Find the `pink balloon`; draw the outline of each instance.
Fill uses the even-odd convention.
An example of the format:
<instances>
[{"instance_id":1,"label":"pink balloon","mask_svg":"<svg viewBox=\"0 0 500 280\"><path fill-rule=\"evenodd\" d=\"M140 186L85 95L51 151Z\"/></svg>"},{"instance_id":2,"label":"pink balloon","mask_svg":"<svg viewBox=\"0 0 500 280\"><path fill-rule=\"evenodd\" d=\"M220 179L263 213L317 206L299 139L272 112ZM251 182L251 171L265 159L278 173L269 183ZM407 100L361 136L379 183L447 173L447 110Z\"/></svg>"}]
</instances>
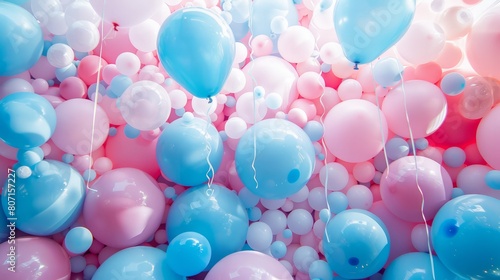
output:
<instances>
[{"instance_id":1,"label":"pink balloon","mask_svg":"<svg viewBox=\"0 0 500 280\"><path fill-rule=\"evenodd\" d=\"M308 99L314 99L319 97L323 94L325 86L325 82L322 76L315 72L306 72L298 78L297 84L297 88L301 96Z\"/></svg>"},{"instance_id":2,"label":"pink balloon","mask_svg":"<svg viewBox=\"0 0 500 280\"><path fill-rule=\"evenodd\" d=\"M492 168L486 165L477 164L473 164L466 167L462 169L459 173L457 177L456 183L457 187L463 190L465 194L481 194L486 195L500 199L500 191L489 187L486 183L484 178L489 171L493 170Z\"/></svg>"},{"instance_id":3,"label":"pink balloon","mask_svg":"<svg viewBox=\"0 0 500 280\"><path fill-rule=\"evenodd\" d=\"M480 153L484 159L489 165L495 169L500 170L500 151L499 147L500 139L500 130L498 124L500 117L500 106L496 105L481 121L477 129L476 140L478 149Z\"/></svg>"},{"instance_id":4,"label":"pink balloon","mask_svg":"<svg viewBox=\"0 0 500 280\"><path fill-rule=\"evenodd\" d=\"M165 199L163 194L160 190L158 184L152 177L137 169L131 168L119 168L107 172L95 180L87 194L84 206L83 215L85 223L95 238L104 244L116 248L123 248L138 245L144 242L154 234L162 222L162 218L165 207Z\"/></svg>"},{"instance_id":5,"label":"pink balloon","mask_svg":"<svg viewBox=\"0 0 500 280\"><path fill-rule=\"evenodd\" d=\"M86 98L87 94L87 87L86 85L80 78L76 77L68 77L62 81L59 87L61 97L66 98L64 99Z\"/></svg>"},{"instance_id":6,"label":"pink balloon","mask_svg":"<svg viewBox=\"0 0 500 280\"><path fill-rule=\"evenodd\" d=\"M385 98L382 106L382 110L386 118L390 130L396 134L403 137L410 137L409 129L406 116L407 112L410 125L414 138L421 138L429 136L439 128L445 119L447 111L447 104L446 99L440 88L433 84L426 81L416 80L404 82L403 86L399 86L389 92ZM405 95L406 97L406 111L405 108Z\"/></svg>"},{"instance_id":7,"label":"pink balloon","mask_svg":"<svg viewBox=\"0 0 500 280\"><path fill-rule=\"evenodd\" d=\"M366 161L372 158L380 152L385 144L388 134L387 124L384 116L377 107L369 101L358 99L352 99L340 103L334 106L328 113L324 121L325 131L324 138L328 150L335 156L344 161L354 163Z\"/></svg>"},{"instance_id":8,"label":"pink balloon","mask_svg":"<svg viewBox=\"0 0 500 280\"><path fill-rule=\"evenodd\" d=\"M81 60L77 68L78 72L78 77L88 86L95 83L99 82L103 78L102 73L100 73L99 77L99 81L97 80L99 72L102 72L103 67L107 65L106 61L98 56L94 55L88 55Z\"/></svg>"},{"instance_id":9,"label":"pink balloon","mask_svg":"<svg viewBox=\"0 0 500 280\"><path fill-rule=\"evenodd\" d=\"M26 279L49 280L57 279L60 280L69 280L71 275L71 268L69 258L64 249L58 243L51 239L43 237L19 237L15 239L15 244L7 241L0 244L0 252L1 256L0 269L0 279ZM14 259L15 272L10 271L11 263ZM12 246L15 246L15 251L12 251ZM12 255L13 253L15 257L13 260Z\"/></svg>"},{"instance_id":10,"label":"pink balloon","mask_svg":"<svg viewBox=\"0 0 500 280\"><path fill-rule=\"evenodd\" d=\"M404 220L412 222L423 222L423 215L424 213L426 221L433 219L439 208L451 199L453 184L448 172L438 163L426 157L416 156L416 161L414 156L406 156L391 163L384 172L381 179L380 188L383 202L393 214ZM422 193L424 203L423 214L421 213L422 201Z\"/></svg>"},{"instance_id":11,"label":"pink balloon","mask_svg":"<svg viewBox=\"0 0 500 280\"><path fill-rule=\"evenodd\" d=\"M217 263L215 265L209 272L204 280L236 280L259 279L270 279L291 280L293 279L288 270L277 260L266 254L255 251L241 251L228 255Z\"/></svg>"},{"instance_id":12,"label":"pink balloon","mask_svg":"<svg viewBox=\"0 0 500 280\"><path fill-rule=\"evenodd\" d=\"M67 153L78 155L84 155L96 150L104 143L108 135L109 129L109 120L106 114L98 104L96 108L95 122L93 125L94 103L87 99L71 99L60 104L56 109L57 122L55 131L52 137L54 144L59 148ZM91 140L93 137L93 142L91 148Z\"/></svg>"}]
</instances>

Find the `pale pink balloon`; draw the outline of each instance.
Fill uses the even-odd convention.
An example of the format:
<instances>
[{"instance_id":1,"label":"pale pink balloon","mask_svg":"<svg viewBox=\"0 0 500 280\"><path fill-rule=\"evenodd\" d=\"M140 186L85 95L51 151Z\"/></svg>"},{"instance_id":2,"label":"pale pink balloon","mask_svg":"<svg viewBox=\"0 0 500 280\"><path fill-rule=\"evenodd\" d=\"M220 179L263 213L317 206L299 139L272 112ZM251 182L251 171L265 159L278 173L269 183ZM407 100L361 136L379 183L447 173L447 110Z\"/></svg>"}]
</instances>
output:
<instances>
[{"instance_id":1,"label":"pale pink balloon","mask_svg":"<svg viewBox=\"0 0 500 280\"><path fill-rule=\"evenodd\" d=\"M26 279L49 280L57 279L60 280L69 280L71 275L71 267L69 258L65 251L58 243L51 239L44 237L32 237L28 236L22 237L19 236L14 243L6 241L0 244L1 261L0 264L0 279ZM15 272L9 270L11 259L15 267ZM11 250L14 246L15 250Z\"/></svg>"},{"instance_id":2,"label":"pale pink balloon","mask_svg":"<svg viewBox=\"0 0 500 280\"><path fill-rule=\"evenodd\" d=\"M86 196L83 213L85 223L93 236L103 244L116 248L123 248L138 245L144 242L154 234L162 222L162 218L165 207L165 199L155 179L140 170L132 168L119 168L107 172L94 181Z\"/></svg>"},{"instance_id":3,"label":"pale pink balloon","mask_svg":"<svg viewBox=\"0 0 500 280\"><path fill-rule=\"evenodd\" d=\"M451 199L453 184L448 172L438 163L428 158L419 156L406 156L391 163L381 176L380 189L383 202L392 213L402 219L412 222L424 222L424 214L426 221L433 219L439 208ZM424 201L423 212L421 211L422 201Z\"/></svg>"},{"instance_id":4,"label":"pale pink balloon","mask_svg":"<svg viewBox=\"0 0 500 280\"><path fill-rule=\"evenodd\" d=\"M498 125L500 118L500 106L496 105L485 117L483 117L477 129L476 140L477 146L481 155L488 164L495 169L500 170L500 151L499 147L500 139L500 130Z\"/></svg>"},{"instance_id":5,"label":"pale pink balloon","mask_svg":"<svg viewBox=\"0 0 500 280\"><path fill-rule=\"evenodd\" d=\"M462 61L463 57L463 53L462 49L452 42L446 42L444 47L440 54L435 60L435 62L439 64L442 68L452 68L456 66Z\"/></svg>"},{"instance_id":6,"label":"pale pink balloon","mask_svg":"<svg viewBox=\"0 0 500 280\"><path fill-rule=\"evenodd\" d=\"M496 28L492 28L500 25L500 6L485 13L473 26L472 29L467 38L466 49L467 58L475 71L482 76L500 79L500 68L497 66L500 65L500 57L497 52L500 48L500 40L498 40L500 33L500 29Z\"/></svg>"},{"instance_id":7,"label":"pale pink balloon","mask_svg":"<svg viewBox=\"0 0 500 280\"><path fill-rule=\"evenodd\" d=\"M257 57L269 55L272 53L273 49L273 44L272 40L266 35L262 34L256 36L251 40L250 44L251 50L251 54L253 57Z\"/></svg>"},{"instance_id":8,"label":"pale pink balloon","mask_svg":"<svg viewBox=\"0 0 500 280\"><path fill-rule=\"evenodd\" d=\"M493 169L486 165L478 164L474 164L466 167L462 169L459 173L457 177L456 183L457 187L463 190L465 194L481 194L493 197L500 199L500 191L489 187L486 183L484 179L487 173Z\"/></svg>"},{"instance_id":9,"label":"pale pink balloon","mask_svg":"<svg viewBox=\"0 0 500 280\"><path fill-rule=\"evenodd\" d=\"M380 110L372 103L368 101L360 99L352 99L340 103L334 106L328 113L324 121L325 132L324 137L327 147L333 155L344 161L354 163L366 161L372 158L380 152L385 144L388 135L388 131L386 119Z\"/></svg>"},{"instance_id":10,"label":"pale pink balloon","mask_svg":"<svg viewBox=\"0 0 500 280\"><path fill-rule=\"evenodd\" d=\"M109 0L105 1L95 0L91 0L90 3L98 15L102 15L107 22L115 23L119 26L130 27L139 24L152 16L161 6L163 1L159 0L148 0L144 1L140 0Z\"/></svg>"},{"instance_id":11,"label":"pale pink balloon","mask_svg":"<svg viewBox=\"0 0 500 280\"><path fill-rule=\"evenodd\" d=\"M440 88L433 84L426 81L416 80L412 80L406 82L392 90L386 96L382 105L382 110L386 118L390 130L396 134L403 137L410 137L410 126L414 138L422 138L430 135L440 127L445 119L447 111L447 104L446 99ZM409 126L407 122L406 114L408 114Z\"/></svg>"},{"instance_id":12,"label":"pale pink balloon","mask_svg":"<svg viewBox=\"0 0 500 280\"><path fill-rule=\"evenodd\" d=\"M62 81L59 87L61 97L66 98L64 99L86 98L87 94L87 87L86 85L80 78L76 77L68 77Z\"/></svg>"},{"instance_id":13,"label":"pale pink balloon","mask_svg":"<svg viewBox=\"0 0 500 280\"><path fill-rule=\"evenodd\" d=\"M101 50L101 41L94 50L96 56L97 55L102 54L102 58L109 63L115 63L117 57L122 53L127 52L136 53L137 49L131 44L129 37L129 28L121 27L114 27L111 23L107 22L101 22L101 26L97 27L100 31L102 27L105 38L102 45L102 53Z\"/></svg>"},{"instance_id":14,"label":"pale pink balloon","mask_svg":"<svg viewBox=\"0 0 500 280\"><path fill-rule=\"evenodd\" d=\"M39 78L43 79L48 80L54 79L56 77L55 73L55 69L56 69L54 66L50 65L46 56L41 56L35 65L30 68L29 72L33 78Z\"/></svg>"},{"instance_id":15,"label":"pale pink balloon","mask_svg":"<svg viewBox=\"0 0 500 280\"><path fill-rule=\"evenodd\" d=\"M296 108L298 108L305 112L308 120L311 120L315 118L317 114L317 110L316 106L313 102L312 100L298 98L291 105L291 109Z\"/></svg>"},{"instance_id":16,"label":"pale pink balloon","mask_svg":"<svg viewBox=\"0 0 500 280\"><path fill-rule=\"evenodd\" d=\"M98 105L96 106L95 123L93 122L94 110L94 103L86 99L71 99L60 104L56 109L57 124L52 139L55 145L62 150L67 153L78 155L84 155L96 150L103 145L108 135L109 129L109 120L103 109Z\"/></svg>"},{"instance_id":17,"label":"pale pink balloon","mask_svg":"<svg viewBox=\"0 0 500 280\"><path fill-rule=\"evenodd\" d=\"M126 122L117 106L117 99L109 97L110 96L104 95L100 100L98 104L105 112L109 119L110 124L115 125L121 125L126 124Z\"/></svg>"},{"instance_id":18,"label":"pale pink balloon","mask_svg":"<svg viewBox=\"0 0 500 280\"><path fill-rule=\"evenodd\" d=\"M288 270L277 260L270 256L260 252L254 251L239 251L225 257L217 263L215 265L206 276L204 280L237 280L260 279L270 279L291 280L293 279Z\"/></svg>"},{"instance_id":19,"label":"pale pink balloon","mask_svg":"<svg viewBox=\"0 0 500 280\"><path fill-rule=\"evenodd\" d=\"M309 29L303 26L297 25L288 27L284 32L280 34L277 45L280 55L286 60L292 63L297 63L305 61L311 56L314 50L315 44L315 39L313 35Z\"/></svg>"},{"instance_id":20,"label":"pale pink balloon","mask_svg":"<svg viewBox=\"0 0 500 280\"><path fill-rule=\"evenodd\" d=\"M339 86L337 90L340 98L343 101L351 99L357 99L361 98L362 94L362 87L360 83L357 80L353 79L345 79Z\"/></svg>"},{"instance_id":21,"label":"pale pink balloon","mask_svg":"<svg viewBox=\"0 0 500 280\"><path fill-rule=\"evenodd\" d=\"M471 29L474 20L474 16L472 12L468 9L464 7L457 6L453 6L448 8L441 13L438 20L438 24L443 28L447 40L454 40L463 37L467 35Z\"/></svg>"},{"instance_id":22,"label":"pale pink balloon","mask_svg":"<svg viewBox=\"0 0 500 280\"><path fill-rule=\"evenodd\" d=\"M396 45L397 50L403 59L414 65L423 64L432 61L438 57L445 44L445 35L443 29L438 25L430 21L417 21L413 23L405 34Z\"/></svg>"}]
</instances>

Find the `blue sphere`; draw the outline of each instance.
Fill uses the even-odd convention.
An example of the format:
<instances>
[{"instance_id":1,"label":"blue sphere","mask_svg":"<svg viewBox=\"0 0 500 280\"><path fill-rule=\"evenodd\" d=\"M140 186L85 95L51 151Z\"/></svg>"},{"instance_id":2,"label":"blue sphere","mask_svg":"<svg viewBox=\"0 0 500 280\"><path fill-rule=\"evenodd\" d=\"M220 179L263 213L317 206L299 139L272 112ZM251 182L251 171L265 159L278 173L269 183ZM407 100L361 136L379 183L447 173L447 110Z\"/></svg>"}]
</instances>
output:
<instances>
[{"instance_id":1,"label":"blue sphere","mask_svg":"<svg viewBox=\"0 0 500 280\"><path fill-rule=\"evenodd\" d=\"M206 185L199 186L188 189L178 196L173 203L169 212L166 223L166 227L169 243L177 236L185 232L196 232L204 236L210 243L212 250L212 256L206 270L208 270L224 257L230 254L241 250L245 244L249 223L249 219L245 208L236 194L228 189L219 185L215 184L210 187Z\"/></svg>"},{"instance_id":2,"label":"blue sphere","mask_svg":"<svg viewBox=\"0 0 500 280\"><path fill-rule=\"evenodd\" d=\"M65 248L70 252L74 254L81 254L86 252L92 244L93 240L92 232L91 234L90 230L84 227L75 227L70 230L66 235L64 241Z\"/></svg>"},{"instance_id":3,"label":"blue sphere","mask_svg":"<svg viewBox=\"0 0 500 280\"><path fill-rule=\"evenodd\" d=\"M450 270L456 274L467 279L499 279L500 271L500 200L488 196L476 194L467 194L455 198L443 205L434 218L431 231L432 242L437 255L444 265Z\"/></svg>"},{"instance_id":4,"label":"blue sphere","mask_svg":"<svg viewBox=\"0 0 500 280\"><path fill-rule=\"evenodd\" d=\"M290 121L279 119L267 119L257 123L249 129L247 131L240 140L236 150L235 159L236 170L244 185L253 193L261 198L270 199L283 199L299 191L310 180L315 164L315 153L313 145L307 134L299 127Z\"/></svg>"},{"instance_id":5,"label":"blue sphere","mask_svg":"<svg viewBox=\"0 0 500 280\"><path fill-rule=\"evenodd\" d=\"M81 213L85 195L85 183L81 175L69 165L64 163L52 160L46 160L36 164L32 175L26 178L19 178L16 173L15 188L9 186L7 182L4 186L2 194L2 205L4 213L8 218L13 217L17 217L16 224L17 228L28 234L40 236L51 235L62 231L67 228L75 222ZM12 208L12 197L15 197L15 209ZM9 189L14 190L9 192Z\"/></svg>"},{"instance_id":6,"label":"blue sphere","mask_svg":"<svg viewBox=\"0 0 500 280\"><path fill-rule=\"evenodd\" d=\"M42 54L44 44L42 32L39 24L32 14L20 6L3 1L0 4L0 24L2 31L0 34L0 76L12 76L28 70L38 61Z\"/></svg>"},{"instance_id":7,"label":"blue sphere","mask_svg":"<svg viewBox=\"0 0 500 280\"><path fill-rule=\"evenodd\" d=\"M374 214L365 210L357 209L350 209L341 212L332 218L326 226L325 234L323 238L323 248L326 259L329 264L331 269L342 277L350 279L361 279L366 278L378 272L385 264L389 256L390 246L390 241L388 231L383 222Z\"/></svg>"},{"instance_id":8,"label":"blue sphere","mask_svg":"<svg viewBox=\"0 0 500 280\"><path fill-rule=\"evenodd\" d=\"M158 140L156 152L156 157L159 165L164 175L170 180L178 184L186 186L194 186L202 184L208 181L209 177L212 178L219 168L222 161L223 153L223 142L216 128L202 119L196 118L190 113L186 113L183 117L174 121L166 126Z\"/></svg>"},{"instance_id":9,"label":"blue sphere","mask_svg":"<svg viewBox=\"0 0 500 280\"><path fill-rule=\"evenodd\" d=\"M27 92L20 92L11 94L0 100L0 139L9 145L16 148L31 148L39 146L47 142L55 131L56 123L56 114L54 109L50 103L44 98L38 94Z\"/></svg>"},{"instance_id":10,"label":"blue sphere","mask_svg":"<svg viewBox=\"0 0 500 280\"><path fill-rule=\"evenodd\" d=\"M431 255L423 252L412 252L401 255L391 262L384 272L382 280L418 279L421 280L432 280L436 279L445 280L453 280L457 279L457 276L447 269L436 256L432 256L432 259L434 267L434 276L431 265Z\"/></svg>"},{"instance_id":11,"label":"blue sphere","mask_svg":"<svg viewBox=\"0 0 500 280\"><path fill-rule=\"evenodd\" d=\"M196 232L183 232L175 237L169 244L167 248L167 263L171 270L180 275L185 276L192 276L201 273L207 266L211 257L211 246L208 240L202 235Z\"/></svg>"}]
</instances>

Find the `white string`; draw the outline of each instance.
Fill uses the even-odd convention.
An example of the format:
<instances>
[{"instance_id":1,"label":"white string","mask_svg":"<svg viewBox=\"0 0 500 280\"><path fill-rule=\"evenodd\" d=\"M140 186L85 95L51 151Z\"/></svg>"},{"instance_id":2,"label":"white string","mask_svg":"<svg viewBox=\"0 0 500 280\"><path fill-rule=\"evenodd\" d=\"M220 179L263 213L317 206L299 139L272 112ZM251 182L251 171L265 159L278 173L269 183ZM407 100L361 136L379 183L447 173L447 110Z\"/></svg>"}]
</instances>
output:
<instances>
[{"instance_id":1,"label":"white string","mask_svg":"<svg viewBox=\"0 0 500 280\"><path fill-rule=\"evenodd\" d=\"M208 152L206 159L209 168L206 173L207 183L208 188L207 192L207 196L213 194L213 190L212 187L215 175L215 170L211 162L210 158L212 151L211 143L210 143L209 139L206 139L209 137L208 132L211 122L210 114L210 110L214 104L211 100L211 98L207 99L209 100L210 105L207 110L206 114L207 116L206 125L204 133L204 139L207 143L206 150L207 148Z\"/></svg>"},{"instance_id":2,"label":"white string","mask_svg":"<svg viewBox=\"0 0 500 280\"><path fill-rule=\"evenodd\" d=\"M256 106L257 106L256 100L255 89L257 82L255 78L252 73L254 66L253 60L254 62L254 51L252 47L251 43L253 39L253 35L251 31L248 43L251 51L250 54L251 66L249 70L249 75L252 80L252 84L253 114L253 125L255 125L257 118L257 110ZM259 187L259 183L257 179L257 171L255 167L257 152L257 147L256 149L257 142L255 129L254 128L252 133L253 137L253 157L251 165L253 172L253 179L255 183L255 188L258 189ZM252 21L253 13L253 5L250 5L250 10L248 24L251 30L253 19Z\"/></svg>"}]
</instances>

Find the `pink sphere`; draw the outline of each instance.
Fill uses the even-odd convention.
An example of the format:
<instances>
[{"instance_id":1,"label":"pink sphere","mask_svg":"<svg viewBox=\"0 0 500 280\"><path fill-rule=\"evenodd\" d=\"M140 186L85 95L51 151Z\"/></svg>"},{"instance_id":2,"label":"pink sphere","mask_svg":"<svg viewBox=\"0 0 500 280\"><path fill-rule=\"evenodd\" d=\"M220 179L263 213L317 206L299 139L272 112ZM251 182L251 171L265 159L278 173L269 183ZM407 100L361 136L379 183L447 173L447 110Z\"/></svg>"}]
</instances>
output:
<instances>
[{"instance_id":1,"label":"pink sphere","mask_svg":"<svg viewBox=\"0 0 500 280\"><path fill-rule=\"evenodd\" d=\"M500 106L496 105L485 117L483 117L477 129L476 140L478 148L480 153L484 159L489 165L495 169L500 169L500 150L498 146L500 142L500 132L498 124L500 117Z\"/></svg>"},{"instance_id":2,"label":"pink sphere","mask_svg":"<svg viewBox=\"0 0 500 280\"><path fill-rule=\"evenodd\" d=\"M384 172L381 179L380 188L382 199L387 208L395 215L404 220L412 222L424 222L423 217L427 220L433 219L438 210L448 201L451 199L453 184L448 172L438 163L428 158L420 156L416 156L416 161L414 156L406 156L392 162ZM423 193L424 204L423 213L421 212L422 202L422 195Z\"/></svg>"},{"instance_id":3,"label":"pink sphere","mask_svg":"<svg viewBox=\"0 0 500 280\"><path fill-rule=\"evenodd\" d=\"M68 99L82 98L86 98L87 94L87 87L86 85L80 78L76 77L68 77L62 81L59 87L61 97Z\"/></svg>"},{"instance_id":4,"label":"pink sphere","mask_svg":"<svg viewBox=\"0 0 500 280\"><path fill-rule=\"evenodd\" d=\"M78 72L78 76L86 85L90 85L97 82L98 74L101 81L102 77L101 72L103 68L107 65L106 61L98 56L94 55L88 55L81 60L77 68Z\"/></svg>"},{"instance_id":5,"label":"pink sphere","mask_svg":"<svg viewBox=\"0 0 500 280\"><path fill-rule=\"evenodd\" d=\"M386 120L384 116L374 104L368 101L359 99L352 99L340 103L332 108L328 113L324 121L325 132L324 137L327 147L332 154L342 160L347 162L356 163L366 161L378 154L382 149L388 136L388 132Z\"/></svg>"},{"instance_id":6,"label":"pink sphere","mask_svg":"<svg viewBox=\"0 0 500 280\"><path fill-rule=\"evenodd\" d=\"M88 228L92 233L95 239L108 246L116 248L123 248L138 245L144 242L154 234L162 222L162 218L165 207L165 198L157 183L152 177L137 169L131 168L119 168L107 172L93 182L88 193L84 204L83 217Z\"/></svg>"}]
</instances>

